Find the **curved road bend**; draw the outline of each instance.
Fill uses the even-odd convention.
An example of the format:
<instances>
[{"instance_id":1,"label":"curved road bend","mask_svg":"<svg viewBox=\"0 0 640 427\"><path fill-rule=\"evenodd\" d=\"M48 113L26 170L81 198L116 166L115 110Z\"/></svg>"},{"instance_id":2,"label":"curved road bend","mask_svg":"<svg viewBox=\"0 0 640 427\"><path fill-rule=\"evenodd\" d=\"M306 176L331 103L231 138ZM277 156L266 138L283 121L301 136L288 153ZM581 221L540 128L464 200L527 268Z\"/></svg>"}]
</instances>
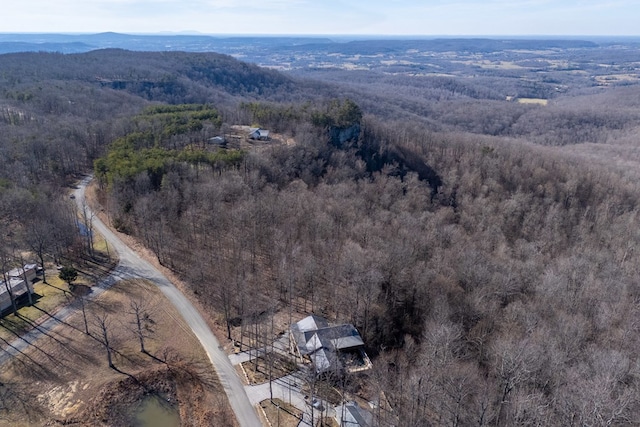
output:
<instances>
[{"instance_id":1,"label":"curved road bend","mask_svg":"<svg viewBox=\"0 0 640 427\"><path fill-rule=\"evenodd\" d=\"M149 263L141 258L118 238L98 217L94 215L93 224L94 228L103 235L111 247L117 251L120 260L118 265L107 279L101 282L91 294L94 298L118 280L134 278L143 278L154 282L180 313L200 342L207 354L229 399L230 404L241 427L262 427L256 411L252 405L239 378L228 357L222 350L218 341L202 317L186 297L159 271ZM78 308L71 305L64 308L57 312L55 318L50 319L20 339L14 341L7 350L0 353L0 364L24 349L44 331L49 331L58 324L58 319L63 319ZM86 177L74 192L76 202L81 210L84 200L85 189L92 177Z\"/></svg>"}]
</instances>

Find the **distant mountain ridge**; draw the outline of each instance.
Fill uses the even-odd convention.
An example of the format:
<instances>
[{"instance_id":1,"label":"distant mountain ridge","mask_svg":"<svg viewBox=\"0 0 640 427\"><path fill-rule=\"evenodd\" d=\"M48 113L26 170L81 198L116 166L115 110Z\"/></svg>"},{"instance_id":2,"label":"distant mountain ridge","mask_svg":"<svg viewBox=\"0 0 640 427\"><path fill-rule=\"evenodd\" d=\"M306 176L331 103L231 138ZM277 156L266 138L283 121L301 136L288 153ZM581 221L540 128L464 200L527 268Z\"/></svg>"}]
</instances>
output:
<instances>
[{"instance_id":1,"label":"distant mountain ridge","mask_svg":"<svg viewBox=\"0 0 640 427\"><path fill-rule=\"evenodd\" d=\"M133 35L110 32L92 34L0 34L0 53L12 53L30 51L38 51L72 53L78 53L107 48L118 48L139 51L171 51L231 53L237 50L238 46L260 46L264 47L285 46L294 46L308 44L329 44L334 42L327 38L301 37L236 37L221 37L206 35Z\"/></svg>"},{"instance_id":2,"label":"distant mountain ridge","mask_svg":"<svg viewBox=\"0 0 640 427\"><path fill-rule=\"evenodd\" d=\"M46 81L71 81L111 89L122 90L149 100L168 102L205 102L211 96L242 96L267 98L276 95L295 93L298 89L296 84L290 77L275 71L237 60L230 56L216 53L160 52L138 52L111 48L70 55L47 52L26 52L5 54L0 60L0 76L9 81L19 82L21 86L39 84Z\"/></svg>"},{"instance_id":3,"label":"distant mountain ridge","mask_svg":"<svg viewBox=\"0 0 640 427\"><path fill-rule=\"evenodd\" d=\"M119 48L138 51L168 51L237 53L248 54L243 50L250 46L252 50L272 50L302 52L312 49L336 53L351 54L355 53L366 54L413 49L438 52L451 51L488 52L510 49L594 48L598 46L597 42L572 38L542 39L504 38L500 39L488 38L464 38L408 39L386 38L382 36L363 40L345 41L326 37L284 36L223 36L201 35L135 35L109 32L93 34L0 34L0 53L8 53L30 51L39 51L69 53L78 53L107 48Z\"/></svg>"},{"instance_id":4,"label":"distant mountain ridge","mask_svg":"<svg viewBox=\"0 0 640 427\"><path fill-rule=\"evenodd\" d=\"M0 53L35 52L48 52L71 53L80 53L92 50L95 47L82 42L71 42L67 43L51 42L36 43L28 42L0 42Z\"/></svg>"}]
</instances>

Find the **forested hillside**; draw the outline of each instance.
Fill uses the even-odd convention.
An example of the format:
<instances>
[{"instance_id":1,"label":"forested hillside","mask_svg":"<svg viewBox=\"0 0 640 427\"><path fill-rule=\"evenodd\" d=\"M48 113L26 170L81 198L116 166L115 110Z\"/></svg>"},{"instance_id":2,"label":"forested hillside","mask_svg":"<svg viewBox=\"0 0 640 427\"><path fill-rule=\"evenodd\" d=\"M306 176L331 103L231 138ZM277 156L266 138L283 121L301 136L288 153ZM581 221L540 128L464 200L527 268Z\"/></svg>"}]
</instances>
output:
<instances>
[{"instance_id":1,"label":"forested hillside","mask_svg":"<svg viewBox=\"0 0 640 427\"><path fill-rule=\"evenodd\" d=\"M637 347L640 341L639 232L638 87L578 88L556 96L545 106L507 102L501 97L513 84L489 80L455 82L451 79L397 80L353 74L322 84L267 71L214 54L134 53L111 50L78 55L30 54L3 56L0 64L2 125L2 205L5 210L45 192L50 203L60 203L59 187L93 166L102 189L101 199L114 226L139 238L153 251L161 263L183 276L201 303L226 326L253 323L275 307L284 313L308 311L358 326L375 367L367 377L370 389L383 390L393 411L377 411L378 425L634 425L640 417L640 374ZM288 144L263 144L259 150L218 149L204 142L233 125L252 125L274 130L294 141ZM27 224L31 223L9 210L1 218Z\"/></svg>"},{"instance_id":2,"label":"forested hillside","mask_svg":"<svg viewBox=\"0 0 640 427\"><path fill-rule=\"evenodd\" d=\"M242 100L267 99L296 96L296 85L286 76L237 61L230 57L216 54L152 53L135 53L114 49L75 55L64 55L56 53L22 53L2 55L0 62L0 160L3 166L0 170L0 201L3 227L20 229L19 233L9 233L5 240L6 246L45 245L50 256L56 259L70 247L69 240L73 240L73 215L69 209L51 208L64 199L64 187L76 181L80 175L91 170L95 159L104 154L107 146L118 137L128 134L133 124L129 119L151 103L215 102L217 108L224 110ZM199 130L201 139L208 132L216 132L220 127L222 119L218 118ZM45 226L46 222L66 224L66 232ZM6 249L8 264L14 263L9 254L13 250ZM57 233L68 233L68 238L52 237ZM41 227L38 236L34 237L34 227Z\"/></svg>"},{"instance_id":3,"label":"forested hillside","mask_svg":"<svg viewBox=\"0 0 640 427\"><path fill-rule=\"evenodd\" d=\"M336 148L319 127L296 133L297 146L248 154L242 165L214 173L186 164L176 164L163 176L160 188L152 186L149 174L143 174L113 195L121 200L111 209L127 220L162 262L189 278L199 298L228 320L250 321L276 304L285 311L288 304L299 310L301 300L313 312L354 323L361 330L370 353L376 355L376 385L387 392L403 425L460 424L546 424L597 423L605 417L618 423L629 422L638 416L637 330L636 227L638 189L634 181L597 163L585 162L563 152L516 141L427 133L405 122L386 126L367 116L360 139L348 147ZM367 168L371 151L385 158L390 152L403 153L409 161L391 161L378 168ZM442 183L436 188L412 169L415 164L432 165Z\"/></svg>"}]
</instances>

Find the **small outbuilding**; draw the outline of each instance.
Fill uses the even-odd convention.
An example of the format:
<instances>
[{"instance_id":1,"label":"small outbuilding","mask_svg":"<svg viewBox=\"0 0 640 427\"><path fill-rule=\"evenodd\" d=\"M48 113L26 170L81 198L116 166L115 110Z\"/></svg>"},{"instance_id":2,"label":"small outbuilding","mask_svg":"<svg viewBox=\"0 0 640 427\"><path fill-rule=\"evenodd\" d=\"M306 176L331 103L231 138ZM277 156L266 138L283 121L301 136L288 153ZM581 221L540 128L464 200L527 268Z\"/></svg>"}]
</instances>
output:
<instances>
[{"instance_id":1,"label":"small outbuilding","mask_svg":"<svg viewBox=\"0 0 640 427\"><path fill-rule=\"evenodd\" d=\"M270 135L269 137L270 132L267 130L259 128L251 128L249 129L249 133L248 135L249 139L257 140L266 141L270 139Z\"/></svg>"},{"instance_id":2,"label":"small outbuilding","mask_svg":"<svg viewBox=\"0 0 640 427\"><path fill-rule=\"evenodd\" d=\"M216 137L209 138L208 141L211 144L221 146L225 146L228 144L227 143L226 139L222 136L214 136Z\"/></svg>"}]
</instances>

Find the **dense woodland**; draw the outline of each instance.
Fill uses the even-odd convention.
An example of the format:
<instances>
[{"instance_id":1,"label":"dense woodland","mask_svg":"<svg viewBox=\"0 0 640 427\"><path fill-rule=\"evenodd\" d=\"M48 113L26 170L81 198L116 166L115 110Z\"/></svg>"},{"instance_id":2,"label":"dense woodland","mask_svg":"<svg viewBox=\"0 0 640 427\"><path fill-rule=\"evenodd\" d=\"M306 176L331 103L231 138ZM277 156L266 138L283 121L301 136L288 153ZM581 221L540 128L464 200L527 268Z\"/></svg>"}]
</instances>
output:
<instances>
[{"instance_id":1,"label":"dense woodland","mask_svg":"<svg viewBox=\"0 0 640 427\"><path fill-rule=\"evenodd\" d=\"M334 320L353 322L362 334L376 368L366 377L372 388L384 390L393 410L376 413L380 425L426 426L435 425L635 425L640 417L640 302L638 217L640 213L639 86L571 87L544 106L505 102L501 96L512 91L512 82L499 79L433 79L330 73L320 82L264 70L217 54L143 53L109 50L77 55L41 54L2 55L0 65L0 211L3 224L3 256L10 264L15 248L30 248L47 261L68 255L74 241L73 223L63 187L93 167L102 191L102 202L114 226L141 239L164 264L183 276L206 308L225 324L252 323L275 307L285 312L311 311ZM233 125L258 125L293 138L296 144L241 151L211 149L203 142Z\"/></svg>"}]
</instances>

